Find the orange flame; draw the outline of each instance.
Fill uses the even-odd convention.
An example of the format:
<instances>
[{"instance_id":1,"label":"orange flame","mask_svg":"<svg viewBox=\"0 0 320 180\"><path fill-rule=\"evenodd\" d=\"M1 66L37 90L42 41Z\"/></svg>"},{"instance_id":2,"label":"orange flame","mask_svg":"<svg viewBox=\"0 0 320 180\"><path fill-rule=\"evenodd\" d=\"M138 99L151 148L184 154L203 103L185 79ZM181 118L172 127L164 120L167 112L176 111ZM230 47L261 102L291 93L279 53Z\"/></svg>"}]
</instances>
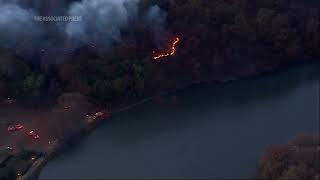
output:
<instances>
[{"instance_id":1,"label":"orange flame","mask_svg":"<svg viewBox=\"0 0 320 180\"><path fill-rule=\"evenodd\" d=\"M180 42L180 38L178 37L177 36L175 40L172 44L170 50L170 52L164 53L159 54L154 56L153 59L155 60L165 57L171 56L175 54L176 52L176 47L179 42Z\"/></svg>"}]
</instances>

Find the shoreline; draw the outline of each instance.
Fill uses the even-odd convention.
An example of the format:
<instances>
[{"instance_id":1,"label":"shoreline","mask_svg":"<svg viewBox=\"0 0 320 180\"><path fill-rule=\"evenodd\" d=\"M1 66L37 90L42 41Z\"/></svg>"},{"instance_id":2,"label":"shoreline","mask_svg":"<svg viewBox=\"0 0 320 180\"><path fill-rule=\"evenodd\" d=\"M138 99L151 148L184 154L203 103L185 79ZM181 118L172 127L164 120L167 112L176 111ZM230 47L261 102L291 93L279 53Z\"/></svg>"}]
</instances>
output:
<instances>
[{"instance_id":1,"label":"shoreline","mask_svg":"<svg viewBox=\"0 0 320 180\"><path fill-rule=\"evenodd\" d=\"M129 110L143 104L152 101L156 97L165 96L185 90L194 86L197 86L205 84L222 84L231 83L235 81L244 80L251 78L257 78L274 74L272 73L277 73L284 72L292 68L299 66L303 66L309 64L318 64L311 61L305 61L307 62L297 63L291 64L285 67L279 67L272 70L268 70L254 74L236 78L237 77L220 80L212 80L214 79L206 80L199 80L186 83L172 90L165 91L157 93L152 96L143 98L137 102L121 107L116 110L112 112L111 116L106 119L108 119L113 117L121 113ZM48 162L58 154L63 152L68 147L68 143L73 142L78 140L87 135L91 132L101 124L106 122L105 117L92 124L89 124L81 128L75 133L68 137L63 139L50 149L45 156L43 156L35 161L25 174L19 178L23 180L34 179L38 179L42 169Z\"/></svg>"}]
</instances>

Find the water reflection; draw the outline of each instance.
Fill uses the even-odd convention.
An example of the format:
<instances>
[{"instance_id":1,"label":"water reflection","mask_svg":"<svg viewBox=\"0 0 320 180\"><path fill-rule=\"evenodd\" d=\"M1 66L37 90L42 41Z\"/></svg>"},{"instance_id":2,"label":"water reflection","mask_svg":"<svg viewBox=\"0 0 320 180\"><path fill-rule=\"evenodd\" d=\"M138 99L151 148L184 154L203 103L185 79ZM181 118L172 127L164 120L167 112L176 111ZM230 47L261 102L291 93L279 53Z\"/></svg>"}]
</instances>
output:
<instances>
[{"instance_id":1,"label":"water reflection","mask_svg":"<svg viewBox=\"0 0 320 180\"><path fill-rule=\"evenodd\" d=\"M76 147L52 161L43 171L41 177L47 177L51 178L64 177L72 178L81 177L95 178L116 177L185 176L200 177L250 177L253 173L259 158L267 145L271 143L284 143L293 136L300 133L317 130L319 114L319 66L311 65L292 69L288 71L230 83L215 85L206 85L196 86L176 94L177 101L173 101L169 95L163 103L150 102L130 110L110 120L87 137Z\"/></svg>"}]
</instances>

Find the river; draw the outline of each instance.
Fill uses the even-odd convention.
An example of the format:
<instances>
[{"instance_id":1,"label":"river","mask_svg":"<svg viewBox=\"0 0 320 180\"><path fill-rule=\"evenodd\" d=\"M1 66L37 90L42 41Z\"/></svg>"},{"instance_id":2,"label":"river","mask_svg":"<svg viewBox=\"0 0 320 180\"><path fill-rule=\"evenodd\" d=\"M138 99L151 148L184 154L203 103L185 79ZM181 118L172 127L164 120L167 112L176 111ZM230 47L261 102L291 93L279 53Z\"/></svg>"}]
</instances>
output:
<instances>
[{"instance_id":1,"label":"river","mask_svg":"<svg viewBox=\"0 0 320 180\"><path fill-rule=\"evenodd\" d=\"M176 102L169 97L163 102L149 102L127 111L109 120L82 140L82 142L49 162L40 175L40 179L75 178L73 179L85 178L168 177L204 177L245 178L252 177L257 171L257 166L261 156L269 144L285 143L294 136L299 134L318 130L319 124L319 75L320 69L318 65L308 65L289 69L285 71L229 83L200 85L189 88L176 94Z\"/></svg>"}]
</instances>

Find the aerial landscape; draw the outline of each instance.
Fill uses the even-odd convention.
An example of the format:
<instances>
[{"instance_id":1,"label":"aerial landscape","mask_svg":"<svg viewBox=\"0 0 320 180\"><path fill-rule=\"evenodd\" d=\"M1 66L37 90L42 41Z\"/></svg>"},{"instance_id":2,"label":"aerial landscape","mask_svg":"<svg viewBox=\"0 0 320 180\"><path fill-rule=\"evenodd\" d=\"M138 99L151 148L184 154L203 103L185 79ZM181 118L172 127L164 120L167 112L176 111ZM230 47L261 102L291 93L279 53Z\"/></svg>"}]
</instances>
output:
<instances>
[{"instance_id":1,"label":"aerial landscape","mask_svg":"<svg viewBox=\"0 0 320 180\"><path fill-rule=\"evenodd\" d=\"M160 179L185 178L232 179L291 179L320 180L320 122L320 2L316 0L303 1L299 0L0 0L0 180L21 179L25 180L34 179Z\"/></svg>"}]
</instances>

